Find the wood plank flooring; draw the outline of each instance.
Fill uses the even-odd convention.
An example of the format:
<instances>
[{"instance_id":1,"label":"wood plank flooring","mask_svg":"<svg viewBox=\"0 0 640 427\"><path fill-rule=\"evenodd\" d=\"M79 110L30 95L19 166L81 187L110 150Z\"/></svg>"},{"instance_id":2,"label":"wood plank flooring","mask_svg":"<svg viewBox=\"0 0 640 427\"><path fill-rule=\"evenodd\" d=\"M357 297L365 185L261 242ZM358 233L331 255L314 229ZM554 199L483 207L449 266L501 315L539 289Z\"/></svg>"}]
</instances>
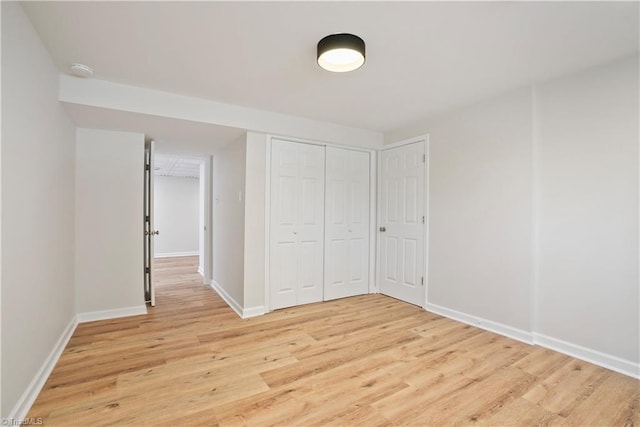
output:
<instances>
[{"instance_id":1,"label":"wood plank flooring","mask_svg":"<svg viewBox=\"0 0 640 427\"><path fill-rule=\"evenodd\" d=\"M425 312L415 307L381 295L368 295L286 309L248 320L239 319L214 291L204 286L197 272L197 256L156 261L157 305L148 315L80 324L31 410L28 417L42 417L45 425L86 426L198 425L213 426L372 426L509 425L640 426L639 381L537 346L531 346Z\"/></svg>"}]
</instances>

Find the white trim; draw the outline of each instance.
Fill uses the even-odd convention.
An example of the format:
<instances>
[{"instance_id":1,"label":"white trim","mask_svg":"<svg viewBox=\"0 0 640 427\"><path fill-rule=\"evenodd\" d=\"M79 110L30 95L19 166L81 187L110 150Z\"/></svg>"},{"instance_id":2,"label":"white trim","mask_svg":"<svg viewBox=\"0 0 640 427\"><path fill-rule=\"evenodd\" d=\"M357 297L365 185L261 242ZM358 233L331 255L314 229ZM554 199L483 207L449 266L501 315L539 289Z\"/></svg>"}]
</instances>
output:
<instances>
[{"instance_id":1,"label":"white trim","mask_svg":"<svg viewBox=\"0 0 640 427\"><path fill-rule=\"evenodd\" d=\"M184 252L178 252L158 253L154 253L154 258L164 258L177 257L198 256L200 252L196 251L188 251Z\"/></svg>"},{"instance_id":2,"label":"white trim","mask_svg":"<svg viewBox=\"0 0 640 427\"><path fill-rule=\"evenodd\" d=\"M265 267L264 294L264 302L265 312L271 311L270 307L270 228L271 220L270 216L271 206L271 168L272 146L272 141L273 135L266 135L265 160L265 204L264 221L265 229Z\"/></svg>"},{"instance_id":3,"label":"white trim","mask_svg":"<svg viewBox=\"0 0 640 427\"><path fill-rule=\"evenodd\" d=\"M260 316L265 314L266 313L265 308L264 306L255 306L257 307L252 307L246 308L242 310L242 318L245 319Z\"/></svg>"},{"instance_id":4,"label":"white trim","mask_svg":"<svg viewBox=\"0 0 640 427\"><path fill-rule=\"evenodd\" d=\"M533 333L534 343L544 347L567 355L599 366L640 380L640 364L587 348L558 339L541 334Z\"/></svg>"},{"instance_id":5,"label":"white trim","mask_svg":"<svg viewBox=\"0 0 640 427\"><path fill-rule=\"evenodd\" d=\"M379 151L383 151L418 142L424 141L428 141L429 134L423 134L421 135L402 140L384 145Z\"/></svg>"},{"instance_id":6,"label":"white trim","mask_svg":"<svg viewBox=\"0 0 640 427\"><path fill-rule=\"evenodd\" d=\"M370 174L369 179L370 189L369 193L370 201L369 207L370 211L369 219L370 223L369 239L369 281L368 290L371 295L379 292L377 281L378 270L377 265L377 254L378 240L377 225L378 203L377 199L378 183L377 179L378 171L378 152L373 150L370 154Z\"/></svg>"},{"instance_id":7,"label":"white trim","mask_svg":"<svg viewBox=\"0 0 640 427\"><path fill-rule=\"evenodd\" d=\"M78 323L77 316L73 317L62 333L52 350L39 369L13 408L4 419L11 420L24 420L43 387L70 339L73 334Z\"/></svg>"},{"instance_id":8,"label":"white trim","mask_svg":"<svg viewBox=\"0 0 640 427\"><path fill-rule=\"evenodd\" d=\"M519 329L497 322L475 316L444 307L435 304L427 303L425 309L430 312L473 326L492 332L529 344L533 344L534 342L533 336L530 332Z\"/></svg>"},{"instance_id":9,"label":"white trim","mask_svg":"<svg viewBox=\"0 0 640 427\"><path fill-rule=\"evenodd\" d=\"M134 306L108 310L79 313L76 315L77 323L82 323L102 320L106 320L124 317L143 315L147 314L147 305L142 305L140 306Z\"/></svg>"},{"instance_id":10,"label":"white trim","mask_svg":"<svg viewBox=\"0 0 640 427\"><path fill-rule=\"evenodd\" d=\"M425 159L423 183L424 191L424 201L423 214L425 218L425 221L423 233L424 263L424 278L423 301L423 308L427 306L428 302L429 272L429 230L430 216L429 212L430 186L429 172L430 168L430 143L429 136L427 133L424 137L424 149Z\"/></svg>"},{"instance_id":11,"label":"white trim","mask_svg":"<svg viewBox=\"0 0 640 427\"><path fill-rule=\"evenodd\" d=\"M241 305L227 293L221 285L213 278L209 285L212 287L212 288L227 304L240 318L243 318L243 309Z\"/></svg>"},{"instance_id":12,"label":"white trim","mask_svg":"<svg viewBox=\"0 0 640 427\"><path fill-rule=\"evenodd\" d=\"M380 194L382 187L382 157L381 152L377 152L376 155L376 221L374 229L376 235L375 244L376 242L375 257L375 266L376 270L375 279L375 285L376 293L380 293L381 278L381 240L378 232L380 225L380 216L382 199Z\"/></svg>"}]
</instances>

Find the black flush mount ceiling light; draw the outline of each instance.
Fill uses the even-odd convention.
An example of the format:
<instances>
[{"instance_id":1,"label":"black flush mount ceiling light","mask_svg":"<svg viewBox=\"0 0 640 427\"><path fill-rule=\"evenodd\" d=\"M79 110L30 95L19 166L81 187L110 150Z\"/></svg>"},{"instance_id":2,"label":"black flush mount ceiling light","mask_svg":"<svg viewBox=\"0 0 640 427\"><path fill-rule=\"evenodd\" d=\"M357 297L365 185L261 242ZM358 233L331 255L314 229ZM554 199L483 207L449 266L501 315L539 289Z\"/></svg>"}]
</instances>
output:
<instances>
[{"instance_id":1,"label":"black flush mount ceiling light","mask_svg":"<svg viewBox=\"0 0 640 427\"><path fill-rule=\"evenodd\" d=\"M352 34L343 33L328 35L319 41L317 47L317 61L320 66L328 71L337 72L346 72L355 70L361 67L365 61L365 42L359 37Z\"/></svg>"}]
</instances>

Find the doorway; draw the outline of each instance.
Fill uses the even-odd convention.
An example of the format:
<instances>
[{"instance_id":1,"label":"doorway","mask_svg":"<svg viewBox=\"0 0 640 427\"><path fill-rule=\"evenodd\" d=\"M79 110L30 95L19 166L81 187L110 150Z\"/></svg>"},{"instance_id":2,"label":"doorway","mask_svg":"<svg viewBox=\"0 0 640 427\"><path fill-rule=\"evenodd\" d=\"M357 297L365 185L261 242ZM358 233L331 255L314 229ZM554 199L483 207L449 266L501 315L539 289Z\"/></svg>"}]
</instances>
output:
<instances>
[{"instance_id":1,"label":"doorway","mask_svg":"<svg viewBox=\"0 0 640 427\"><path fill-rule=\"evenodd\" d=\"M208 284L210 280L211 239L209 222L210 216L210 172L209 167L210 163L206 157L156 153L151 142L145 155L148 159L145 174L145 300L154 307L156 303L156 292L160 287L170 284L175 285L176 272L187 274L198 274L202 284Z\"/></svg>"}]
</instances>

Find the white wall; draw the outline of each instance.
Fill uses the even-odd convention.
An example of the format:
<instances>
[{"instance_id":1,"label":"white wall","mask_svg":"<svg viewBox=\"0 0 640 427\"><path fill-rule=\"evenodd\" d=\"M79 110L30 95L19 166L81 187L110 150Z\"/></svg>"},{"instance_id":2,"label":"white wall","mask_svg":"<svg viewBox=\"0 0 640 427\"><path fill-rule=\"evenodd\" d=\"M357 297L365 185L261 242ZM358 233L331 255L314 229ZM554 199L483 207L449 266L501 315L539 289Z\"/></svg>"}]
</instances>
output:
<instances>
[{"instance_id":1,"label":"white wall","mask_svg":"<svg viewBox=\"0 0 640 427\"><path fill-rule=\"evenodd\" d=\"M378 148L382 146L383 135L375 131L351 127L268 111L255 109L198 98L132 86L96 79L79 79L60 74L60 101L72 104L89 106L182 120L219 125L259 132L269 133L368 148Z\"/></svg>"},{"instance_id":2,"label":"white wall","mask_svg":"<svg viewBox=\"0 0 640 427\"><path fill-rule=\"evenodd\" d=\"M639 277L638 202L639 157L638 57L629 60L590 70L579 75L550 82L536 87L536 101L539 196L538 212L539 226L539 260L538 289L540 310L537 319L537 331L542 334L638 363L640 359Z\"/></svg>"},{"instance_id":3,"label":"white wall","mask_svg":"<svg viewBox=\"0 0 640 427\"><path fill-rule=\"evenodd\" d=\"M639 376L640 349L639 276L639 155L638 58L635 57L513 92L388 133L387 142L426 133L430 134L429 278L428 303L456 311L467 319L480 318L494 322L502 332L517 329L522 337L632 375Z\"/></svg>"},{"instance_id":4,"label":"white wall","mask_svg":"<svg viewBox=\"0 0 640 427\"><path fill-rule=\"evenodd\" d=\"M2 166L2 229L1 252L2 275L1 342L2 354L1 417L8 417L75 314L74 297L74 128L58 102L58 71L18 3L2 1Z\"/></svg>"},{"instance_id":5,"label":"white wall","mask_svg":"<svg viewBox=\"0 0 640 427\"><path fill-rule=\"evenodd\" d=\"M244 273L244 307L248 310L255 310L253 314L259 314L265 310L264 304L265 296L265 262L266 258L265 233L266 161L266 135L248 131L246 139L246 171L245 194L245 215L244 258L245 262Z\"/></svg>"},{"instance_id":6,"label":"white wall","mask_svg":"<svg viewBox=\"0 0 640 427\"><path fill-rule=\"evenodd\" d=\"M245 183L246 161L246 138L244 135L232 143L225 149L220 151L214 156L213 177L213 256L213 279L235 303L236 308L242 308L244 304L244 255L245 221Z\"/></svg>"},{"instance_id":7,"label":"white wall","mask_svg":"<svg viewBox=\"0 0 640 427\"><path fill-rule=\"evenodd\" d=\"M143 279L143 194L144 134L106 131L91 129L78 129L76 137L76 256L75 260L76 308L79 313L123 309L144 306Z\"/></svg>"},{"instance_id":8,"label":"white wall","mask_svg":"<svg viewBox=\"0 0 640 427\"><path fill-rule=\"evenodd\" d=\"M154 228L160 232L155 238L155 256L174 256L199 254L199 234L200 186L200 180L196 178L175 177L167 176L154 176Z\"/></svg>"},{"instance_id":9,"label":"white wall","mask_svg":"<svg viewBox=\"0 0 640 427\"><path fill-rule=\"evenodd\" d=\"M516 329L530 330L531 227L531 90L521 90L451 114L434 121L429 127L430 150L429 169L429 254L428 299L430 303L508 325Z\"/></svg>"}]
</instances>

